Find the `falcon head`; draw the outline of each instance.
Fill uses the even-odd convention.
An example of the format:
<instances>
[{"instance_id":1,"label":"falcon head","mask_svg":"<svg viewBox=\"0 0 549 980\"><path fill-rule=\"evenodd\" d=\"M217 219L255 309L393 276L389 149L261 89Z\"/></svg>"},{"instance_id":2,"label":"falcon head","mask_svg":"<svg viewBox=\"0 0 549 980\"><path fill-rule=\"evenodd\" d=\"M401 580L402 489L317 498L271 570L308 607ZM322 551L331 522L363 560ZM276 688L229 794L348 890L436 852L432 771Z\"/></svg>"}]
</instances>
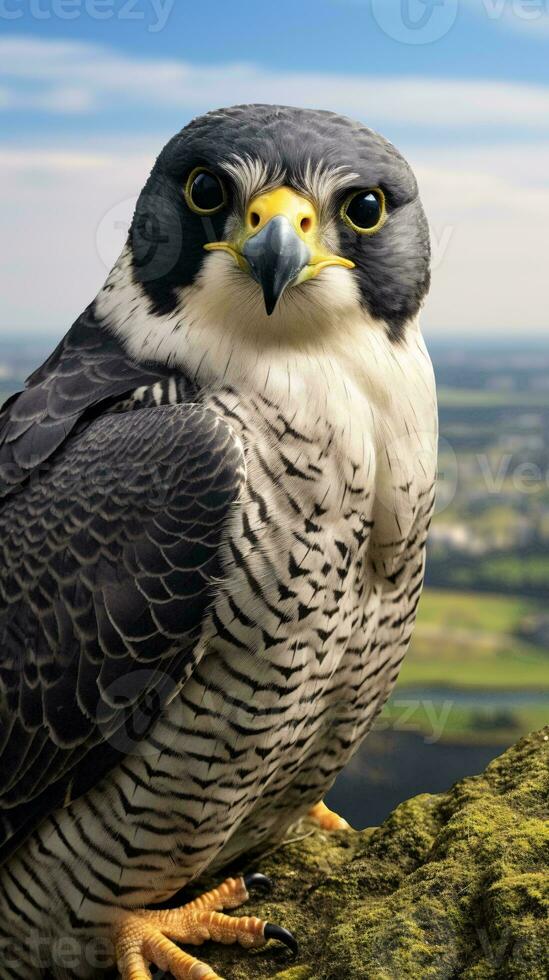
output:
<instances>
[{"instance_id":1,"label":"falcon head","mask_svg":"<svg viewBox=\"0 0 549 980\"><path fill-rule=\"evenodd\" d=\"M259 338L259 343L313 343L350 315L381 326L392 340L398 341L418 312L429 286L429 234L415 179L409 165L389 142L361 124L330 112L269 105L244 105L212 112L191 122L163 149L139 198L122 266L116 267L105 289L126 286L125 305L135 310L138 303L146 306L148 338L153 319L162 330L213 323L226 332ZM113 315L114 296L101 306Z\"/></svg>"}]
</instances>

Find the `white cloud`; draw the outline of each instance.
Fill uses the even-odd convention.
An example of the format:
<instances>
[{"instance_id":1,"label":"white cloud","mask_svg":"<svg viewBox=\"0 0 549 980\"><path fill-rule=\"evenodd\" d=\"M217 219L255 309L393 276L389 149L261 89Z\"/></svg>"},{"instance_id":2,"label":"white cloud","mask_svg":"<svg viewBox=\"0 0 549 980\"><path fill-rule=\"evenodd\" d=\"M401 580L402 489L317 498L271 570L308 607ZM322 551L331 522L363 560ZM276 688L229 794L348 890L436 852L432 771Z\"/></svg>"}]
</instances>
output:
<instances>
[{"instance_id":1,"label":"white cloud","mask_svg":"<svg viewBox=\"0 0 549 980\"><path fill-rule=\"evenodd\" d=\"M449 150L419 149L408 154L418 176L423 199L433 232L435 264L432 289L424 315L424 326L433 332L501 332L508 329L516 332L547 331L549 320L546 296L546 259L549 248L549 143L514 145L467 145Z\"/></svg>"},{"instance_id":2,"label":"white cloud","mask_svg":"<svg viewBox=\"0 0 549 980\"><path fill-rule=\"evenodd\" d=\"M1 241L0 293L2 300L0 328L7 332L21 328L64 331L93 298L106 276L106 267L100 256L96 242L98 226L108 211L119 202L135 195L145 181L159 147L154 145L122 144L114 146L105 138L100 151L79 146L55 147L29 150L18 147L0 147L0 168L4 176L0 183Z\"/></svg>"},{"instance_id":3,"label":"white cloud","mask_svg":"<svg viewBox=\"0 0 549 980\"><path fill-rule=\"evenodd\" d=\"M4 94L4 108L31 109L54 112L88 112L116 108L122 111L129 104L145 108L183 109L192 112L223 105L254 101L323 106L345 112L367 121L388 126L398 124L455 128L475 126L490 127L518 127L544 131L549 130L549 86L496 81L436 79L420 77L377 77L307 72L277 72L253 65L235 64L203 66L180 61L131 58L112 49L78 41L51 41L14 36L0 39L0 79Z\"/></svg>"}]
</instances>

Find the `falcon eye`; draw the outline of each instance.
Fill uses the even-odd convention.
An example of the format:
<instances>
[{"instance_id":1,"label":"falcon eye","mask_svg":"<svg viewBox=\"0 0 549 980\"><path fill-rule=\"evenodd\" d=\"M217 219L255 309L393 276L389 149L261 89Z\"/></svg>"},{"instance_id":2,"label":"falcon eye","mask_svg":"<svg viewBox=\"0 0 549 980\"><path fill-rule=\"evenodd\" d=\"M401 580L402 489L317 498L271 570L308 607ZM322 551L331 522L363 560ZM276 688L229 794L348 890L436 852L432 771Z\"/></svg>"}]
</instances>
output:
<instances>
[{"instance_id":1,"label":"falcon eye","mask_svg":"<svg viewBox=\"0 0 549 980\"><path fill-rule=\"evenodd\" d=\"M359 234L373 234L379 230L385 222L386 214L386 208L385 197L380 188L356 192L347 199L342 208L341 215L344 221Z\"/></svg>"},{"instance_id":2,"label":"falcon eye","mask_svg":"<svg viewBox=\"0 0 549 980\"><path fill-rule=\"evenodd\" d=\"M186 201L190 209L199 214L206 215L213 214L222 209L226 202L226 195L224 187L220 179L212 172L203 168L196 168L190 174L186 184L184 193Z\"/></svg>"}]
</instances>

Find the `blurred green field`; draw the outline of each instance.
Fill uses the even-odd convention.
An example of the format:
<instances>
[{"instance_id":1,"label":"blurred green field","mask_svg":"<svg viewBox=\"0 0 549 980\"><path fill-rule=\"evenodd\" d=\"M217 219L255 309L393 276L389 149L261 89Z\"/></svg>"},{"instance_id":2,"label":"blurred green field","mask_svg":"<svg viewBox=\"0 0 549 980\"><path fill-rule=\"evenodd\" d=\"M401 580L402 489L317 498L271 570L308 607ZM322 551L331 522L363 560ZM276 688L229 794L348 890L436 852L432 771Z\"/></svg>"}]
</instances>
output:
<instances>
[{"instance_id":1,"label":"blurred green field","mask_svg":"<svg viewBox=\"0 0 549 980\"><path fill-rule=\"evenodd\" d=\"M437 390L439 407L491 407L496 408L521 407L528 408L537 407L544 408L549 405L549 394L545 391L524 391L508 390L471 389L459 387L450 387L441 385Z\"/></svg>"},{"instance_id":2,"label":"blurred green field","mask_svg":"<svg viewBox=\"0 0 549 980\"><path fill-rule=\"evenodd\" d=\"M541 602L520 597L497 596L479 593L464 593L427 589L421 599L418 618L411 646L403 665L399 681L399 688L414 686L473 688L491 690L536 690L549 692L549 651L526 640L519 633L527 623L545 611Z\"/></svg>"},{"instance_id":3,"label":"blurred green field","mask_svg":"<svg viewBox=\"0 0 549 980\"><path fill-rule=\"evenodd\" d=\"M513 632L520 628L526 617L543 611L543 604L520 597L503 597L499 595L486 595L470 592L458 593L432 589L426 589L421 597L417 626L434 625L454 629L464 628L473 629L483 633L488 632L499 634Z\"/></svg>"},{"instance_id":4,"label":"blurred green field","mask_svg":"<svg viewBox=\"0 0 549 980\"><path fill-rule=\"evenodd\" d=\"M509 744L522 734L542 727L549 719L549 651L526 638L528 627L546 611L542 603L524 598L427 589L422 597L418 620L410 650L404 662L396 689L382 715L379 725L398 730L422 732L427 742Z\"/></svg>"},{"instance_id":5,"label":"blurred green field","mask_svg":"<svg viewBox=\"0 0 549 980\"><path fill-rule=\"evenodd\" d=\"M539 600L547 594L547 585L549 581L549 553L528 553L527 548L513 553L506 552L487 555L455 555L450 563L445 555L432 554L429 561L428 573L447 590L456 590L457 595L463 594L476 587L475 597L477 601L494 595L495 590L499 592L502 601L512 601L517 592Z\"/></svg>"}]
</instances>

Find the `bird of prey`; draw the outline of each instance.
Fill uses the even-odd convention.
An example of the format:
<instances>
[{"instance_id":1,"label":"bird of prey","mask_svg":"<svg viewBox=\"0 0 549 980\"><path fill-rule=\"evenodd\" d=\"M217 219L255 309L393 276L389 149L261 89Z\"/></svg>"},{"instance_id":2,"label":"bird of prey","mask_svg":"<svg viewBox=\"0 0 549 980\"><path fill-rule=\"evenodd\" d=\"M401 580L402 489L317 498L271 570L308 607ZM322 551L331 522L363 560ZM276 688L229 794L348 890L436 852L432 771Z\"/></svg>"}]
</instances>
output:
<instances>
[{"instance_id":1,"label":"bird of prey","mask_svg":"<svg viewBox=\"0 0 549 980\"><path fill-rule=\"evenodd\" d=\"M186 884L282 836L308 810L326 825L340 825L321 800L367 733L391 691L410 638L423 579L424 550L434 497L436 428L435 383L417 319L429 286L429 235L412 170L392 144L363 125L330 112L266 105L245 105L212 112L190 123L164 147L140 196L126 245L98 295L22 391L8 400L0 416L0 923L0 978L91 978L116 965L123 980L147 980L154 964L180 980L216 979L217 973L186 950L209 938L256 948L275 938L294 948L296 940L279 924L228 915L263 877L236 877L182 908L156 910Z\"/></svg>"}]
</instances>

